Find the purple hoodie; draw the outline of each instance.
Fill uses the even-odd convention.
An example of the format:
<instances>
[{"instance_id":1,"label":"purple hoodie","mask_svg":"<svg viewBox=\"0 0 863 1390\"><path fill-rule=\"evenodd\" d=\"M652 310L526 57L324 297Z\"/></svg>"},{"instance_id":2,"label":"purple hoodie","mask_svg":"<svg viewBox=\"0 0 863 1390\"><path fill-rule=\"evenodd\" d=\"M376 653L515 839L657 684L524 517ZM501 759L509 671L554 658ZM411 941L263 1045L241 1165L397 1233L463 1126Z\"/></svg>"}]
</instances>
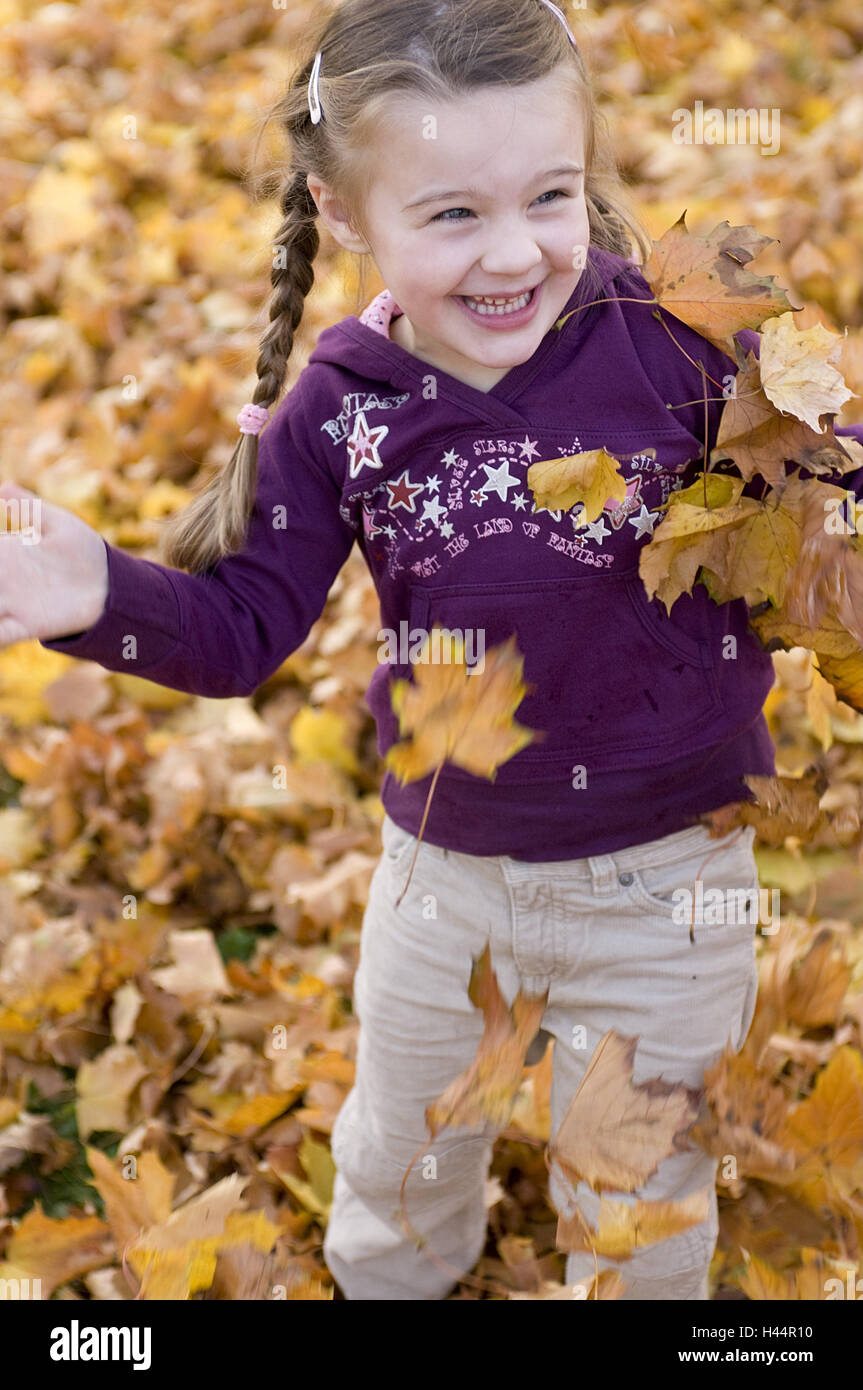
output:
<instances>
[{"instance_id":1,"label":"purple hoodie","mask_svg":"<svg viewBox=\"0 0 863 1390\"><path fill-rule=\"evenodd\" d=\"M701 377L647 307L617 297L653 298L639 269L619 256L592 247L589 255L603 288L583 274L564 312L603 296L613 301L586 308L546 334L535 353L485 393L412 356L386 335L386 321L351 315L322 332L309 361L261 436L258 494L244 550L197 577L128 554L108 544L109 594L103 614L89 630L41 645L183 691L214 697L252 694L306 638L356 540L381 598L381 628L406 636L436 624L477 634L486 651L515 632L531 691L516 711L517 722L546 733L499 768L493 782L447 763L438 779L424 835L433 844L462 852L540 862L596 855L679 831L710 809L747 796L743 774L774 775L774 751L761 708L773 681L772 660L749 629L745 601L716 606L701 584L671 607L648 599L638 572L639 555L671 490L688 485L701 466L704 433ZM535 511L525 476L530 464L603 446L620 460L628 495L587 527L574 511ZM366 691L382 755L400 735L390 704L390 680L412 676L404 644L396 662L381 660ZM381 799L395 823L418 834L431 777L403 786L386 772ZM735 362L677 319L665 316L679 344L718 381L737 372ZM863 468L831 481L863 495ZM723 401L709 405L708 444L712 446ZM393 312L393 298L384 294L373 305ZM129 636L136 637L136 660L129 660Z\"/></svg>"}]
</instances>

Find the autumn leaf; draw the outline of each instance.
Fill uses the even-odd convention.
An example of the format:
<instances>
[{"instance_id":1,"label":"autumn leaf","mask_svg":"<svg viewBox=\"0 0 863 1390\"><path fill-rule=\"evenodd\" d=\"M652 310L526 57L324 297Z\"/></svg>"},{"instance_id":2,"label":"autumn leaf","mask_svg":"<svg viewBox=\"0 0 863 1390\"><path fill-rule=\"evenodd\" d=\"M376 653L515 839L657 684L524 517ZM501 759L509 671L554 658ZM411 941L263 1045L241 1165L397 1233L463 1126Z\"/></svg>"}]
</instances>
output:
<instances>
[{"instance_id":1,"label":"autumn leaf","mask_svg":"<svg viewBox=\"0 0 863 1390\"><path fill-rule=\"evenodd\" d=\"M419 780L449 761L479 776L494 779L498 767L542 734L515 723L511 717L529 689L522 681L523 659L517 652L515 637L485 653L484 669L471 674L464 661L430 663L427 658L435 633L443 630L437 627L426 637L416 665L414 682L394 681L391 696L392 706L399 718L400 733L412 735L408 741L391 746L386 756L386 765L402 783Z\"/></svg>"},{"instance_id":2,"label":"autumn leaf","mask_svg":"<svg viewBox=\"0 0 863 1390\"><path fill-rule=\"evenodd\" d=\"M249 1211L240 1208L241 1193L250 1179L235 1174L216 1183L159 1222L149 1227L126 1249L126 1260L141 1281L141 1296L146 1299L187 1300L195 1293L209 1287L215 1275L217 1256L222 1250L248 1243L263 1253L270 1251L281 1230L261 1210Z\"/></svg>"},{"instance_id":3,"label":"autumn leaf","mask_svg":"<svg viewBox=\"0 0 863 1390\"><path fill-rule=\"evenodd\" d=\"M94 1184L104 1202L107 1219L116 1241L120 1253L144 1231L167 1220L171 1213L175 1176L167 1169L155 1150L146 1150L134 1158L134 1176L125 1177L116 1164L94 1146L86 1149L87 1162L93 1174Z\"/></svg>"},{"instance_id":4,"label":"autumn leaf","mask_svg":"<svg viewBox=\"0 0 863 1390\"><path fill-rule=\"evenodd\" d=\"M90 1270L99 1268L111 1258L111 1230L99 1217L70 1215L62 1220L49 1219L37 1205L23 1216L6 1245L5 1260L0 1261L0 1279L40 1279L42 1286L42 1299L48 1299L55 1288Z\"/></svg>"},{"instance_id":5,"label":"autumn leaf","mask_svg":"<svg viewBox=\"0 0 863 1390\"><path fill-rule=\"evenodd\" d=\"M820 673L833 688L838 698L857 711L863 712L863 651L860 646L835 617L829 614L823 617L817 627L791 621L783 610L778 611L769 606L765 611L750 616L750 625L768 651L804 647L814 652Z\"/></svg>"},{"instance_id":6,"label":"autumn leaf","mask_svg":"<svg viewBox=\"0 0 863 1390\"><path fill-rule=\"evenodd\" d=\"M697 1113L699 1092L679 1083L669 1083L657 1078L633 1085L633 1067L638 1038L621 1036L611 1029L600 1040L548 1152L574 1184L584 1180L596 1191L635 1191L656 1171L662 1159L688 1147L684 1135Z\"/></svg>"},{"instance_id":7,"label":"autumn leaf","mask_svg":"<svg viewBox=\"0 0 863 1390\"><path fill-rule=\"evenodd\" d=\"M708 477L708 506L703 503L704 484L700 480L669 498L666 515L639 556L639 573L650 596L657 595L670 608L682 592L692 590L692 576L699 570L711 596L719 604L743 597L751 607L767 601L777 606L782 602L801 545L804 509L803 484L798 478L791 478L780 493L771 489L763 501L741 496L742 479ZM711 506L711 497L720 504ZM699 485L703 494L699 505Z\"/></svg>"},{"instance_id":8,"label":"autumn leaf","mask_svg":"<svg viewBox=\"0 0 863 1390\"><path fill-rule=\"evenodd\" d=\"M846 1268L853 1269L855 1267L827 1259L820 1251L805 1246L800 1250L801 1264L797 1267L779 1271L767 1262L745 1250L746 1267L739 1279L740 1287L751 1301L822 1301L825 1296L825 1281L830 1277L838 1277L844 1288Z\"/></svg>"},{"instance_id":9,"label":"autumn leaf","mask_svg":"<svg viewBox=\"0 0 863 1390\"><path fill-rule=\"evenodd\" d=\"M792 308L785 291L774 283L774 276L758 277L745 268L774 238L759 235L752 226L731 227L727 221L720 223L705 237L693 236L685 225L685 211L678 220L653 246L652 253L643 268L643 274L660 305L722 350L734 353L734 334L744 328L758 329L766 318Z\"/></svg>"},{"instance_id":10,"label":"autumn leaf","mask_svg":"<svg viewBox=\"0 0 863 1390\"><path fill-rule=\"evenodd\" d=\"M669 611L682 593L691 591L700 567L716 554L721 556L722 550L714 548L713 533L735 523L745 514L739 505L744 481L727 475L706 474L687 488L673 491L664 505L665 515L656 528L650 541L642 547L639 556L639 574L649 597L660 599Z\"/></svg>"},{"instance_id":11,"label":"autumn leaf","mask_svg":"<svg viewBox=\"0 0 863 1390\"><path fill-rule=\"evenodd\" d=\"M527 483L534 496L534 511L541 509L568 511L579 502L584 502L583 520L590 523L596 520L607 506L614 502L621 503L626 499L626 483L620 471L619 461L605 449L601 448L557 459L541 460L529 466L527 473Z\"/></svg>"},{"instance_id":12,"label":"autumn leaf","mask_svg":"<svg viewBox=\"0 0 863 1390\"><path fill-rule=\"evenodd\" d=\"M824 775L815 769L798 778L747 775L742 780L754 794L755 800L735 802L702 815L700 820L709 827L714 837L722 837L738 826L753 825L760 839L769 844L782 845L787 836L808 839L818 826L828 822L820 807L820 798L825 788Z\"/></svg>"},{"instance_id":13,"label":"autumn leaf","mask_svg":"<svg viewBox=\"0 0 863 1390\"><path fill-rule=\"evenodd\" d=\"M471 1066L450 1084L440 1097L426 1109L426 1119L432 1139L444 1128L493 1126L499 1132L509 1120L521 1078L527 1049L538 1031L547 1001L547 992L541 996L524 996L520 990L510 1009L502 995L491 962L489 945L473 963L468 991L471 1002L482 1011L485 1022L484 1033Z\"/></svg>"},{"instance_id":14,"label":"autumn leaf","mask_svg":"<svg viewBox=\"0 0 863 1390\"><path fill-rule=\"evenodd\" d=\"M863 647L863 537L854 534L834 534L825 527L825 508L830 504L839 505L844 497L842 490L826 484L813 482L799 485L802 492L805 488L805 504L802 510L800 545L786 589L784 608L785 615L791 622L817 627L826 616L834 617L859 645Z\"/></svg>"},{"instance_id":15,"label":"autumn leaf","mask_svg":"<svg viewBox=\"0 0 863 1390\"><path fill-rule=\"evenodd\" d=\"M840 1199L863 1189L863 1058L857 1048L847 1045L838 1048L828 1064L818 1075L812 1093L796 1105L787 1116L781 1137L783 1143L798 1150L800 1163L789 1188L813 1206L835 1202L834 1192Z\"/></svg>"},{"instance_id":16,"label":"autumn leaf","mask_svg":"<svg viewBox=\"0 0 863 1390\"><path fill-rule=\"evenodd\" d=\"M834 1026L852 979L852 966L846 958L843 944L826 925L816 933L803 957L795 962L783 984L783 1003L789 1019L803 1029Z\"/></svg>"},{"instance_id":17,"label":"autumn leaf","mask_svg":"<svg viewBox=\"0 0 863 1390\"><path fill-rule=\"evenodd\" d=\"M556 1240L558 1247L567 1251L591 1251L597 1255L617 1260L629 1259L636 1250L674 1236L706 1220L709 1215L709 1192L702 1189L678 1201L636 1201L629 1203L601 1197L598 1230L594 1230L577 1209L573 1216L559 1219Z\"/></svg>"},{"instance_id":18,"label":"autumn leaf","mask_svg":"<svg viewBox=\"0 0 863 1390\"><path fill-rule=\"evenodd\" d=\"M78 1069L77 1080L77 1113L78 1131L82 1138L87 1138L93 1131L102 1130L124 1131L128 1127L130 1098L135 1088L147 1073L147 1069L132 1046L116 1044L108 1047L91 1062L83 1061Z\"/></svg>"},{"instance_id":19,"label":"autumn leaf","mask_svg":"<svg viewBox=\"0 0 863 1390\"><path fill-rule=\"evenodd\" d=\"M782 1141L788 1105L782 1092L745 1052L737 1053L727 1044L722 1054L704 1073L704 1093L698 1119L691 1129L691 1139L720 1160L732 1155L735 1161L734 1177L754 1176L781 1182L796 1166L796 1152Z\"/></svg>"},{"instance_id":20,"label":"autumn leaf","mask_svg":"<svg viewBox=\"0 0 863 1390\"><path fill-rule=\"evenodd\" d=\"M787 473L786 462L791 461L812 473L845 472L859 466L849 450L848 441L837 439L831 423L823 430L815 429L794 414L783 414L764 392L758 359L750 351L744 368L735 379L735 393L727 400L720 418L715 444L710 453L710 464L714 465L724 459L732 460L742 477L747 481L758 474L774 487L780 487Z\"/></svg>"},{"instance_id":21,"label":"autumn leaf","mask_svg":"<svg viewBox=\"0 0 863 1390\"><path fill-rule=\"evenodd\" d=\"M821 430L821 417L828 414L832 420L852 394L835 364L843 343L841 335L830 333L819 323L803 330L796 328L792 312L788 312L766 320L762 328L759 355L761 383L764 393L777 409L801 420L815 433Z\"/></svg>"}]
</instances>

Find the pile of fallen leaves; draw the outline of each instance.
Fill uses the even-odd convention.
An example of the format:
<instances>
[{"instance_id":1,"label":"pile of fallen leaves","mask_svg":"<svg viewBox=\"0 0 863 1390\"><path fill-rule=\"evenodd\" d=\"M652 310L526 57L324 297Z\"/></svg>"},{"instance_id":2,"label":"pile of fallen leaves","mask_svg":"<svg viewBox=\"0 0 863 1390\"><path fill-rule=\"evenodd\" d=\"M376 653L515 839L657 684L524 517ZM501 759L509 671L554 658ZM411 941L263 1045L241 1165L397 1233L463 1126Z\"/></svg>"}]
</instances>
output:
<instances>
[{"instance_id":1,"label":"pile of fallen leaves","mask_svg":"<svg viewBox=\"0 0 863 1390\"><path fill-rule=\"evenodd\" d=\"M380 852L380 762L363 693L375 666L376 596L360 554L353 552L308 640L253 698L209 702L24 644L0 652L0 1278L40 1279L42 1298L332 1298L321 1254L334 1181L328 1135L353 1078L357 1031L350 1000L368 883ZM228 459L262 331L276 203L252 204L241 182L260 109L276 96L313 7L123 5L113 0L36 7L8 0L0 42L3 221L0 472L79 514L114 543L154 559L160 519L185 502L199 469ZM469 988L488 1030L475 1067L430 1109L430 1129L483 1105L491 1055L502 1131L487 1187L488 1244L477 1269L453 1297L573 1298L562 1282L566 1248L625 1253L698 1218L698 1208L652 1214L620 1201L664 1155L644 1143L651 1103L667 1106L666 1152L685 1130L719 1159L720 1239L712 1271L714 1297L823 1299L825 1280L863 1273L863 902L859 826L863 810L863 720L852 687L841 701L823 652L804 641L774 655L777 679L766 706L783 782L759 791L757 854L762 885L782 891L782 931L758 936L761 994L745 1049L718 1061L699 1096L632 1085L633 1039L603 1038L549 1158L604 1193L596 1230L548 1204L550 1046L541 1063L523 1066L537 1004L503 1004L487 959L477 963ZM792 292L794 331L848 329L837 364L850 390L863 394L863 249L850 231L863 219L862 21L840 0L767 11L754 0L597 6L574 15L611 110L613 135L646 225L658 240L682 215L700 233L725 220L775 237L758 264ZM679 147L670 140L671 113L700 99L716 106L781 108L783 145L775 157L743 145ZM326 324L357 310L353 264L325 242L290 371L292 383ZM727 541L745 522L739 494L702 497ZM689 587L695 578L685 530L662 582ZM621 1286L606 1272L588 1296L617 1298ZM613 1142L593 1116L608 1104L616 1121ZM853 399L835 423L863 418ZM699 504L677 493L672 512Z\"/></svg>"}]
</instances>

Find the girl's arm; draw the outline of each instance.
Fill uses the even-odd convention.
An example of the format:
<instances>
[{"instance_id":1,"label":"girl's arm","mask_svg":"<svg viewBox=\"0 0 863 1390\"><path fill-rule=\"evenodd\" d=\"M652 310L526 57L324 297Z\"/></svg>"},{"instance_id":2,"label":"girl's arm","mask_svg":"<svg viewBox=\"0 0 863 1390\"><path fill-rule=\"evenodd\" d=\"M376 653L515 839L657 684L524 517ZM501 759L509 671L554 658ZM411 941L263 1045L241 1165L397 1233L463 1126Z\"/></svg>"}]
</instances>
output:
<instances>
[{"instance_id":1,"label":"girl's arm","mask_svg":"<svg viewBox=\"0 0 863 1390\"><path fill-rule=\"evenodd\" d=\"M96 662L110 670L129 672L174 689L210 697L250 695L302 644L324 607L332 583L350 553L355 533L339 514L340 489L302 437L302 423L294 390L283 402L260 439L258 491L243 551L223 560L207 575L193 576L129 554L103 541L107 558L108 591L102 615L84 632L41 640L44 647Z\"/></svg>"}]
</instances>

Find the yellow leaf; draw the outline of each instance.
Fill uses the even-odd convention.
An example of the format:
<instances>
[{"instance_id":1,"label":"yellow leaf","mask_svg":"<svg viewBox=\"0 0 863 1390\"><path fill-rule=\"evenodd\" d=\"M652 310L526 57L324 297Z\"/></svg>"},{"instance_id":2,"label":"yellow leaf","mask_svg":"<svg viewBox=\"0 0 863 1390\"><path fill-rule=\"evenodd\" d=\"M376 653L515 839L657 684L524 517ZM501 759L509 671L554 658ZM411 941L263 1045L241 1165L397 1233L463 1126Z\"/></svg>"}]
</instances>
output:
<instances>
[{"instance_id":1,"label":"yellow leaf","mask_svg":"<svg viewBox=\"0 0 863 1390\"><path fill-rule=\"evenodd\" d=\"M569 510L579 501L584 503L583 520L591 523L599 517L607 505L614 501L621 503L626 499L626 483L621 473L618 460L604 449L599 449L557 459L538 461L530 466L527 473L527 483L534 496L534 510Z\"/></svg>"},{"instance_id":2,"label":"yellow leaf","mask_svg":"<svg viewBox=\"0 0 863 1390\"><path fill-rule=\"evenodd\" d=\"M93 1131L111 1130L125 1132L129 1124L128 1108L132 1091L147 1073L134 1048L126 1045L115 1044L108 1047L91 1062L84 1061L79 1066L76 1079L77 1101L76 1109L79 1135L86 1139Z\"/></svg>"},{"instance_id":3,"label":"yellow leaf","mask_svg":"<svg viewBox=\"0 0 863 1390\"><path fill-rule=\"evenodd\" d=\"M709 1192L703 1189L678 1201L654 1202L637 1200L631 1203L601 1198L598 1231L592 1229L577 1210L575 1217L559 1218L556 1244L559 1248L570 1251L594 1251L597 1255L619 1260L629 1258L635 1250L671 1237L706 1220L709 1213Z\"/></svg>"},{"instance_id":4,"label":"yellow leaf","mask_svg":"<svg viewBox=\"0 0 863 1390\"><path fill-rule=\"evenodd\" d=\"M821 430L820 416L827 414L835 416L853 394L847 387L839 370L833 364L842 350L842 336L829 332L820 322L802 331L795 327L793 313L788 312L766 321L762 327L759 357L761 383L766 396L779 410L788 413L805 422L815 433Z\"/></svg>"},{"instance_id":5,"label":"yellow leaf","mask_svg":"<svg viewBox=\"0 0 863 1390\"><path fill-rule=\"evenodd\" d=\"M512 716L528 689L522 680L523 658L518 655L514 638L484 654L484 669L469 671L464 661L427 665L427 652L441 630L437 627L427 636L418 659L414 682L394 681L390 702L399 719L400 732L412 734L410 740L390 747L384 763L402 783L418 780L450 761L479 776L493 779L498 767L542 734L515 723Z\"/></svg>"},{"instance_id":6,"label":"yellow leaf","mask_svg":"<svg viewBox=\"0 0 863 1390\"><path fill-rule=\"evenodd\" d=\"M349 726L344 717L329 709L315 709L305 706L296 715L290 726L290 742L299 763L306 764L325 762L352 775L358 770L355 755L349 743Z\"/></svg>"},{"instance_id":7,"label":"yellow leaf","mask_svg":"<svg viewBox=\"0 0 863 1390\"><path fill-rule=\"evenodd\" d=\"M47 1299L58 1286L88 1271L99 1268L112 1257L111 1229L96 1216L70 1216L60 1220L49 1219L39 1206L35 1206L23 1217L6 1244L7 1266L0 1264L0 1278L21 1277L20 1270L27 1277L42 1280L42 1299ZM6 1273L8 1266L15 1266L12 1276Z\"/></svg>"}]
</instances>

